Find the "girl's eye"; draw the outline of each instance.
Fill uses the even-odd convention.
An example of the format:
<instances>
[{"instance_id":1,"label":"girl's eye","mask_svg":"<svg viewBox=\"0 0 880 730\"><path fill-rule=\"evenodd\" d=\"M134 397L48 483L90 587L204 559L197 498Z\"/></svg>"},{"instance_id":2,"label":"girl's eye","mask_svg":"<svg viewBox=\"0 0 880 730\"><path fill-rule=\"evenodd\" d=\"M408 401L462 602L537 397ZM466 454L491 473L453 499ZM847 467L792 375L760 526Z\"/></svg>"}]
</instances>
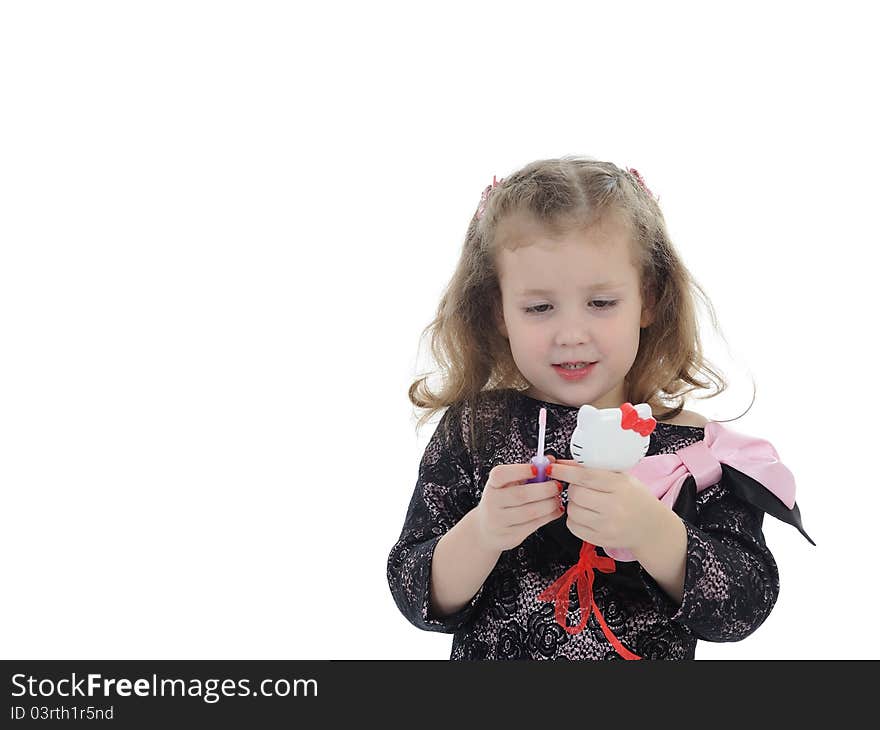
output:
<instances>
[{"instance_id":1,"label":"girl's eye","mask_svg":"<svg viewBox=\"0 0 880 730\"><path fill-rule=\"evenodd\" d=\"M591 305L601 305L593 307L600 311L612 308L617 304L619 300L592 300ZM547 309L541 310L542 307L548 307L553 306L548 304L542 304L526 308L524 312L529 313L541 314L546 313Z\"/></svg>"}]
</instances>

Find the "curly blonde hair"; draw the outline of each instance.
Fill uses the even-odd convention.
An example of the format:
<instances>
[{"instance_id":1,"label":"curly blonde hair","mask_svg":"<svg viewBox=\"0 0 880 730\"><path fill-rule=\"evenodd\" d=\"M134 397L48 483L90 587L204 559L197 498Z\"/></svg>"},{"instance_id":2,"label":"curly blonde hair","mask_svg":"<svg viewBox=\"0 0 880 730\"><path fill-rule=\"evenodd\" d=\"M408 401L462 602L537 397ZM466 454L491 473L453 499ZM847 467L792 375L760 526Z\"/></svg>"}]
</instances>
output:
<instances>
[{"instance_id":1,"label":"curly blonde hair","mask_svg":"<svg viewBox=\"0 0 880 730\"><path fill-rule=\"evenodd\" d=\"M479 397L491 392L526 390L530 386L514 362L511 350L497 323L502 304L496 258L499 222L514 214L527 214L554 236L590 226L608 215L621 215L632 233L633 261L639 271L642 301L651 303L654 314L652 323L642 330L637 355L623 383L629 403L649 403L658 421L676 417L684 408L686 394L694 390L716 388L707 398L717 396L727 388L727 382L703 356L695 305L695 292L703 298L717 330L717 319L711 302L678 256L667 232L664 217L656 201L636 175L609 162L576 156L534 161L506 177L485 196L470 222L457 267L441 299L434 319L421 334L431 333L431 350L444 378L437 393L428 389L427 380L433 373L417 378L409 388L408 395L415 408L425 409L417 423L416 431L437 411L453 404L472 403L471 415Z\"/></svg>"}]
</instances>

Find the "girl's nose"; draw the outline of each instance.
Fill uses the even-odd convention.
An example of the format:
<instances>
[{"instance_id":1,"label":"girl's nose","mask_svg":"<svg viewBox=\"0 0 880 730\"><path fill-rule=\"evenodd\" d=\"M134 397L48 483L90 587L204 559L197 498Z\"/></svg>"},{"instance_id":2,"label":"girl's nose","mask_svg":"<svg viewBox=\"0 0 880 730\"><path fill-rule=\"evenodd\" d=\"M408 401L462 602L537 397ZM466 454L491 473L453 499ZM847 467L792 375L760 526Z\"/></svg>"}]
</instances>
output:
<instances>
[{"instance_id":1,"label":"girl's nose","mask_svg":"<svg viewBox=\"0 0 880 730\"><path fill-rule=\"evenodd\" d=\"M561 326L557 334L557 343L561 345L568 345L573 347L577 347L588 341L590 337L583 313L574 314L570 314L561 322Z\"/></svg>"}]
</instances>

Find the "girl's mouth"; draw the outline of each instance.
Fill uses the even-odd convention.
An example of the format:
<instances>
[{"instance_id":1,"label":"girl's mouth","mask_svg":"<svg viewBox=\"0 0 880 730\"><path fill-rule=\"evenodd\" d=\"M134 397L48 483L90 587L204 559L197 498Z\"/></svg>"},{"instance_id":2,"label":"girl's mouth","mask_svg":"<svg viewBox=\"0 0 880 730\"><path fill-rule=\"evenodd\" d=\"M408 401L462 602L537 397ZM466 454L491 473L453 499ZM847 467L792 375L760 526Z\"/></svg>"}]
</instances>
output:
<instances>
[{"instance_id":1,"label":"girl's mouth","mask_svg":"<svg viewBox=\"0 0 880 730\"><path fill-rule=\"evenodd\" d=\"M564 367L558 364L554 364L552 367L561 377L568 381L577 381L589 375L597 364L595 363L581 364L576 367Z\"/></svg>"}]
</instances>

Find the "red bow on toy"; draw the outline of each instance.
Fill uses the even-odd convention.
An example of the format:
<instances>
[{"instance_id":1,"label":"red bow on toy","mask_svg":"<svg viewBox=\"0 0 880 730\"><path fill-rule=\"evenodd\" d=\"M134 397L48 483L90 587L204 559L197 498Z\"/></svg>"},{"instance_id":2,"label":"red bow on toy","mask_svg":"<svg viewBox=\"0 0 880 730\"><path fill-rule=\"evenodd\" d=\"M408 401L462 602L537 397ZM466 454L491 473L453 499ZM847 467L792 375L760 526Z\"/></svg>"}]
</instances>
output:
<instances>
[{"instance_id":1,"label":"red bow on toy","mask_svg":"<svg viewBox=\"0 0 880 730\"><path fill-rule=\"evenodd\" d=\"M621 427L625 430L634 430L642 436L647 436L652 433L656 425L656 420L651 417L644 419L640 418L635 408L629 403L623 403L620 407L623 414L622 416Z\"/></svg>"}]
</instances>

